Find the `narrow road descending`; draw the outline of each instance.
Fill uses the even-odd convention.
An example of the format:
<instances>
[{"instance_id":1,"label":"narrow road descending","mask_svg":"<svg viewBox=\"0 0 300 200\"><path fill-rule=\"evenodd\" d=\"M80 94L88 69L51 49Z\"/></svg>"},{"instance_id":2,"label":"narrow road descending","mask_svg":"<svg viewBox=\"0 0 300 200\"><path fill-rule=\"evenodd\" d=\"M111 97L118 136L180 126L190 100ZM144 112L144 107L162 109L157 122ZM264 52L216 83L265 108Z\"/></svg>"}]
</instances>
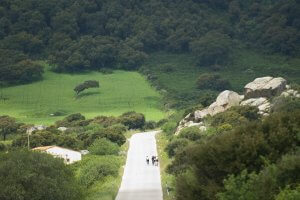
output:
<instances>
[{"instance_id":1,"label":"narrow road descending","mask_svg":"<svg viewBox=\"0 0 300 200\"><path fill-rule=\"evenodd\" d=\"M159 166L153 166L151 163L151 156L157 156L156 143L155 139L155 135L157 131L151 132L139 133L132 136L130 140L130 145L128 153L127 158L124 174L122 180L121 186L117 195L116 200L162 200L162 192L160 174ZM150 164L148 166L146 163L146 156L149 156L150 160Z\"/></svg>"}]
</instances>

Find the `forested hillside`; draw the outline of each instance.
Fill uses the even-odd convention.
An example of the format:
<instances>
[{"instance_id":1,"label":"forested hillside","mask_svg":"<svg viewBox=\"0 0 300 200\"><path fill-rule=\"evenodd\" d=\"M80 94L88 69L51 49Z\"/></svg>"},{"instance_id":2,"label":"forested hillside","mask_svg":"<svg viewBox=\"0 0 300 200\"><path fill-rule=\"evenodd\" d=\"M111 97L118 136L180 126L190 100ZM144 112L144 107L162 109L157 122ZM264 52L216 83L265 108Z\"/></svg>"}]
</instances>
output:
<instances>
[{"instance_id":1,"label":"forested hillside","mask_svg":"<svg viewBox=\"0 0 300 200\"><path fill-rule=\"evenodd\" d=\"M87 70L97 70L103 68L114 68L130 70L139 68L150 53L160 50L179 53L190 53L195 56L199 65L218 68L230 63L232 58L231 53L241 43L246 46L262 49L267 53L278 53L294 57L299 55L300 49L299 36L300 20L300 2L296 0L202 0L126 0L90 0L86 1L76 0L1 0L0 5L0 79L1 83L25 83L41 79L43 70L41 66L34 61L40 59L47 60L54 66L53 70L57 72L75 72Z\"/></svg>"}]
</instances>

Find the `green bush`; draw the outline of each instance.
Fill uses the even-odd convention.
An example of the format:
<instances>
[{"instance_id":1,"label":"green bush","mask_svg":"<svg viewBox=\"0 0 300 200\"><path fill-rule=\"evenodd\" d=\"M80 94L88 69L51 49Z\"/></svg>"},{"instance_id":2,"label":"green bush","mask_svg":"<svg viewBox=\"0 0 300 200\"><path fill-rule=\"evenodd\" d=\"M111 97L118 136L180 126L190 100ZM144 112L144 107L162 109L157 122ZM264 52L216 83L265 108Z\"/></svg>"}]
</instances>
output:
<instances>
[{"instance_id":1,"label":"green bush","mask_svg":"<svg viewBox=\"0 0 300 200\"><path fill-rule=\"evenodd\" d=\"M94 141L93 143L88 149L90 152L91 153L95 155L117 155L120 149L120 148L117 144L110 141L104 138L102 138Z\"/></svg>"},{"instance_id":2,"label":"green bush","mask_svg":"<svg viewBox=\"0 0 300 200\"><path fill-rule=\"evenodd\" d=\"M168 171L178 175L192 167L198 183L195 192L197 196L190 200L197 199L214 199L216 194L223 190L223 181L229 174L239 174L245 169L249 172L256 172L263 169L266 159L271 163L277 163L283 155L289 154L295 152L299 146L299 125L300 111L285 113L275 113L266 118L262 121L248 122L240 126L236 126L234 130L209 137L205 141L191 146L189 145L181 152L175 154L175 158L169 168L168 166ZM299 173L294 172L300 167L296 165L298 159L294 161L288 160L278 165L278 169L285 169L285 173L279 173L277 176L279 182L287 185L293 176L294 180L300 180ZM176 191L183 197L190 194L191 190L184 192L189 188L182 189L182 182L187 182L188 180L183 181L184 177L180 179L176 179Z\"/></svg>"},{"instance_id":3,"label":"green bush","mask_svg":"<svg viewBox=\"0 0 300 200\"><path fill-rule=\"evenodd\" d=\"M289 188L291 187L287 187L278 194L275 198L275 200L299 200L300 198L300 186L298 183L298 186L294 189Z\"/></svg>"},{"instance_id":4,"label":"green bush","mask_svg":"<svg viewBox=\"0 0 300 200\"><path fill-rule=\"evenodd\" d=\"M51 155L34 151L27 151L20 150L16 151L11 151L4 154L0 154L0 200L19 200L23 199L38 200L81 200L83 200L82 191L77 181L71 168L66 166L61 159L55 158Z\"/></svg>"},{"instance_id":5,"label":"green bush","mask_svg":"<svg viewBox=\"0 0 300 200\"><path fill-rule=\"evenodd\" d=\"M185 128L181 130L178 136L180 138L185 138L189 140L194 141L198 140L202 137L201 132L199 128L200 127L187 127L189 128Z\"/></svg>"},{"instance_id":6,"label":"green bush","mask_svg":"<svg viewBox=\"0 0 300 200\"><path fill-rule=\"evenodd\" d=\"M102 180L104 177L109 176L117 176L120 166L120 162L117 157L109 156L102 156L100 157L94 158L90 160L82 166L82 169L80 170L79 179L82 185L86 186L84 187L88 187L90 186L97 181Z\"/></svg>"},{"instance_id":7,"label":"green bush","mask_svg":"<svg viewBox=\"0 0 300 200\"><path fill-rule=\"evenodd\" d=\"M155 121L146 121L144 127L145 130L150 130L155 129L157 125Z\"/></svg>"},{"instance_id":8,"label":"green bush","mask_svg":"<svg viewBox=\"0 0 300 200\"><path fill-rule=\"evenodd\" d=\"M230 81L221 78L220 75L215 74L211 74L206 73L202 74L201 74L197 80L196 85L198 89L205 89L221 91L232 88L229 82Z\"/></svg>"},{"instance_id":9,"label":"green bush","mask_svg":"<svg viewBox=\"0 0 300 200\"><path fill-rule=\"evenodd\" d=\"M5 144L1 143L0 144L0 151L5 151L7 148Z\"/></svg>"},{"instance_id":10,"label":"green bush","mask_svg":"<svg viewBox=\"0 0 300 200\"><path fill-rule=\"evenodd\" d=\"M162 126L162 130L168 135L170 135L174 134L175 131L177 126L177 123L173 121L169 121Z\"/></svg>"},{"instance_id":11,"label":"green bush","mask_svg":"<svg viewBox=\"0 0 300 200\"><path fill-rule=\"evenodd\" d=\"M143 128L143 127L145 124L145 116L143 114L134 112L132 111L133 112L128 112L121 115L120 118L121 123L128 127L130 129L136 129Z\"/></svg>"},{"instance_id":12,"label":"green bush","mask_svg":"<svg viewBox=\"0 0 300 200\"><path fill-rule=\"evenodd\" d=\"M189 140L184 138L179 138L177 139L178 138L174 139L169 143L168 144L165 149L165 150L167 153L169 157L173 157L176 153L177 152L178 152L184 149L184 147L185 147L189 144Z\"/></svg>"},{"instance_id":13,"label":"green bush","mask_svg":"<svg viewBox=\"0 0 300 200\"><path fill-rule=\"evenodd\" d=\"M273 105L271 109L272 112L291 112L295 110L300 110L300 102L299 98L291 97L278 97L273 99Z\"/></svg>"},{"instance_id":14,"label":"green bush","mask_svg":"<svg viewBox=\"0 0 300 200\"><path fill-rule=\"evenodd\" d=\"M282 160L276 164L273 164L266 167L258 173L253 172L248 174L245 169L241 174L236 176L232 175L228 178L224 180L225 191L217 194L218 200L233 200L237 199L254 200L258 200L262 199L267 200L273 200L275 195L279 194L276 199L282 199L287 200L289 195L293 200L292 196L297 195L297 187L294 191L293 189L286 186L292 185L295 186L299 183L300 177L297 173L300 169L300 155L288 155L284 156ZM281 188L287 188L284 190L279 193L279 192ZM298 197L300 194L298 189L298 191Z\"/></svg>"}]
</instances>

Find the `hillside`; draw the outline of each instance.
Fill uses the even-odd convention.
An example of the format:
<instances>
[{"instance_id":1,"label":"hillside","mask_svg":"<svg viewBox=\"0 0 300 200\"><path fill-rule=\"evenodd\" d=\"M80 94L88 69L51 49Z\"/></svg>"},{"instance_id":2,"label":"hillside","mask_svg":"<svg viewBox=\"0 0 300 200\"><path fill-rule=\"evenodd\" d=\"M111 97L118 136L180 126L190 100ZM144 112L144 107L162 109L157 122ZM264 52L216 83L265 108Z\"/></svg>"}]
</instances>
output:
<instances>
[{"instance_id":1,"label":"hillside","mask_svg":"<svg viewBox=\"0 0 300 200\"><path fill-rule=\"evenodd\" d=\"M128 111L135 111L145 113L147 120L159 120L165 117L160 101L161 97L147 82L141 75L136 72L115 71L114 73L105 75L99 72L92 72L73 75L69 74L57 74L47 70L44 75L44 80L29 84L0 89L0 109L2 114L13 116L22 122L38 124L50 124L60 119L69 114L76 113L81 113L90 118L101 115L116 116ZM73 90L76 85L87 80L98 80L101 88L89 89L81 93L77 97Z\"/></svg>"}]
</instances>

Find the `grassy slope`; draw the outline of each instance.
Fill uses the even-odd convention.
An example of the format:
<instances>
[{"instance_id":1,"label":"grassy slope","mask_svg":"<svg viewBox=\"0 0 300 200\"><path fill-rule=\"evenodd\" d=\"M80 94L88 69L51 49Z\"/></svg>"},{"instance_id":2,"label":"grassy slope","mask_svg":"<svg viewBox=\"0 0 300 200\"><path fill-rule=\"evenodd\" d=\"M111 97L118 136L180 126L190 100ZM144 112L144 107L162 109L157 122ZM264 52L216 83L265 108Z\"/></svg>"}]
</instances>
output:
<instances>
[{"instance_id":1,"label":"grassy slope","mask_svg":"<svg viewBox=\"0 0 300 200\"><path fill-rule=\"evenodd\" d=\"M159 93L152 89L144 78L136 72L132 72L116 71L112 74L106 75L96 72L76 75L64 74L56 74L47 70L44 75L44 80L39 82L23 85L0 89L0 96L8 98L6 101L0 100L0 115L7 114L15 117L24 122L31 123L35 123L50 124L63 117L51 117L50 113L61 112L67 114L75 113L79 112L89 118L99 115L118 115L131 110L144 113L147 120L158 120L164 117L164 113L161 110L160 100L161 100ZM86 80L98 80L100 83L100 88L95 88L89 89L81 93L79 98L76 98L73 88L78 84Z\"/></svg>"},{"instance_id":2,"label":"grassy slope","mask_svg":"<svg viewBox=\"0 0 300 200\"><path fill-rule=\"evenodd\" d=\"M259 52L256 52L252 50L241 50L233 53L233 63L217 72L215 72L206 67L197 66L196 63L195 58L189 54L172 54L161 52L152 54L145 65L157 78L155 82L159 83L160 87L171 93L178 95L183 94L186 96L192 94L197 96L201 96L201 91L197 89L195 84L198 77L201 73L219 73L224 78L229 80L232 86L232 90L242 93L244 85L258 77L267 76L281 76L285 78L290 82L300 84L300 59L289 59L286 57L278 55L265 55ZM172 72L165 72L161 69L166 65L171 66L173 70Z\"/></svg>"}]
</instances>

